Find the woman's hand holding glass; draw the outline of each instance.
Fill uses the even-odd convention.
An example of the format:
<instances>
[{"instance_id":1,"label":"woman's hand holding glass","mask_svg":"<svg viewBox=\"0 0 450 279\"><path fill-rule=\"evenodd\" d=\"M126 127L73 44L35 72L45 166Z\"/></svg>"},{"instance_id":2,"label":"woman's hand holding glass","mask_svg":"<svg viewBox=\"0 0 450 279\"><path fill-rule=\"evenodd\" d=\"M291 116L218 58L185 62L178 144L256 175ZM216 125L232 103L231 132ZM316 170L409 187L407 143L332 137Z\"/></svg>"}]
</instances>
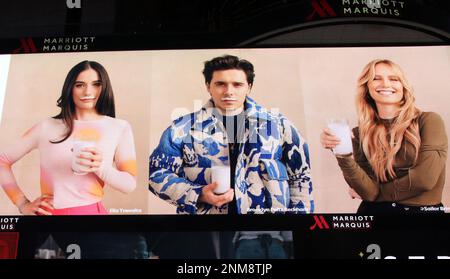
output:
<instances>
[{"instance_id":1,"label":"woman's hand holding glass","mask_svg":"<svg viewBox=\"0 0 450 279\"><path fill-rule=\"evenodd\" d=\"M80 166L80 170L84 173L90 173L97 172L100 168L103 159L101 151L95 147L87 147L82 149L82 150L77 157L76 163Z\"/></svg>"},{"instance_id":2,"label":"woman's hand holding glass","mask_svg":"<svg viewBox=\"0 0 450 279\"><path fill-rule=\"evenodd\" d=\"M325 128L322 132L320 138L321 143L324 148L332 150L334 148L340 143L340 139L333 134L329 128Z\"/></svg>"},{"instance_id":3,"label":"woman's hand holding glass","mask_svg":"<svg viewBox=\"0 0 450 279\"><path fill-rule=\"evenodd\" d=\"M332 150L341 142L339 138L334 135L329 128L325 128L322 132L320 138L321 143L323 147L323 148ZM362 199L359 194L350 187L349 186L348 191L349 196L353 199ZM352 139L354 137L353 132L351 135ZM338 154L335 154L337 157L342 156Z\"/></svg>"}]
</instances>

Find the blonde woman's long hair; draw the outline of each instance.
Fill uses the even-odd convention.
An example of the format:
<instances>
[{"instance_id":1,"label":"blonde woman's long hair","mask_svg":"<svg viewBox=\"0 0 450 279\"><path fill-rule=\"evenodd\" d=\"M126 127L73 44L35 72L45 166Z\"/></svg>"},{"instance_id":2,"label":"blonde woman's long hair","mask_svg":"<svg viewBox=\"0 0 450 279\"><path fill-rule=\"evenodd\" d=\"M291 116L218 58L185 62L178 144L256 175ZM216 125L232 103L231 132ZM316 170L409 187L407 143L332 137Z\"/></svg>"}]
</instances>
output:
<instances>
[{"instance_id":1,"label":"blonde woman's long hair","mask_svg":"<svg viewBox=\"0 0 450 279\"><path fill-rule=\"evenodd\" d=\"M359 130L360 144L371 166L378 181L382 182L386 182L396 177L393 166L395 161L395 157L402 145L403 139L410 143L415 149L415 155L414 164L416 163L421 142L418 123L418 118L420 114L420 110L415 105L415 99L412 89L408 83L400 67L392 61L384 59L377 59L368 63L363 70L358 80L356 104L358 112L359 122ZM369 93L368 82L374 80L375 74L375 66L380 63L386 64L391 67L403 86L403 98L400 103L401 107L398 116L394 121L391 126L386 127L379 116L375 102Z\"/></svg>"}]
</instances>

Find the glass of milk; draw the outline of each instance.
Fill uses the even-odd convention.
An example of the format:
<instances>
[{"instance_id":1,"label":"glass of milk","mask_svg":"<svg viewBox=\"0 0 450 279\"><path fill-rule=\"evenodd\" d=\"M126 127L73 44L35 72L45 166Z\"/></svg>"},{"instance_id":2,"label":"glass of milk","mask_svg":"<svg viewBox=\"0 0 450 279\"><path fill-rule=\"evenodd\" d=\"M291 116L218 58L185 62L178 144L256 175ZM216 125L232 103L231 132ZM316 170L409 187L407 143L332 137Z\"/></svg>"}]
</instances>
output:
<instances>
[{"instance_id":1,"label":"glass of milk","mask_svg":"<svg viewBox=\"0 0 450 279\"><path fill-rule=\"evenodd\" d=\"M214 189L214 193L218 194L222 194L228 191L230 188L231 181L230 180L231 171L230 170L230 166L226 165L223 165L219 166L212 166L211 169L211 182L217 182L218 186Z\"/></svg>"},{"instance_id":2,"label":"glass of milk","mask_svg":"<svg viewBox=\"0 0 450 279\"><path fill-rule=\"evenodd\" d=\"M75 175L83 175L88 174L82 170L82 166L77 163L78 158L77 158L84 148L91 147L95 147L95 143L96 142L92 141L74 140L73 143L72 162L72 170Z\"/></svg>"},{"instance_id":3,"label":"glass of milk","mask_svg":"<svg viewBox=\"0 0 450 279\"><path fill-rule=\"evenodd\" d=\"M352 153L353 151L352 147L351 132L347 119L343 118L339 119L327 119L327 125L329 129L334 135L340 139L340 143L333 149L333 153L337 155L343 155Z\"/></svg>"}]
</instances>

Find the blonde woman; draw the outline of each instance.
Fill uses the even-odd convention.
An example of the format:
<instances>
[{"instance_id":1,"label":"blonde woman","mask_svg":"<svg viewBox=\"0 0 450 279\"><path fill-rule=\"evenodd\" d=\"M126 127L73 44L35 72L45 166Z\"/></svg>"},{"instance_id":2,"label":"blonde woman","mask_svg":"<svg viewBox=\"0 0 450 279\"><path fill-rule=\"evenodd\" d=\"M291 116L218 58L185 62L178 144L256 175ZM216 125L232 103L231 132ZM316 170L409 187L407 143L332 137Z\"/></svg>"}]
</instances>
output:
<instances>
[{"instance_id":1,"label":"blonde woman","mask_svg":"<svg viewBox=\"0 0 450 279\"><path fill-rule=\"evenodd\" d=\"M337 160L347 183L363 200L358 210L359 214L394 213L443 213L442 196L445 179L445 167L447 156L448 142L444 124L440 116L433 112L422 112L416 107L413 92L400 67L392 61L379 59L369 62L362 72L358 80L356 104L358 115L358 127L353 129L353 154L337 155ZM321 143L324 148L332 149L338 145L340 141L329 129L324 129L321 135Z\"/></svg>"}]
</instances>

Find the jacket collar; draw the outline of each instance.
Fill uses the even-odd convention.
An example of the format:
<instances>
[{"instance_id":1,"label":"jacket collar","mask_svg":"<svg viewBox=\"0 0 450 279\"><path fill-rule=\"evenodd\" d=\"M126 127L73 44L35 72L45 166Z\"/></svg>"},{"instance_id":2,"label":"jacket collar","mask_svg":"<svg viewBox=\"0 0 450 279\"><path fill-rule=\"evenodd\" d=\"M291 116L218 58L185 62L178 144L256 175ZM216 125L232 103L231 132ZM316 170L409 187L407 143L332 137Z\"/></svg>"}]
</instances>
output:
<instances>
[{"instance_id":1,"label":"jacket collar","mask_svg":"<svg viewBox=\"0 0 450 279\"><path fill-rule=\"evenodd\" d=\"M255 119L270 120L271 118L268 111L263 107L255 102L252 98L248 97L247 96L244 105L245 110L244 111L246 118L250 120ZM212 99L211 99L202 107L201 112L203 121L207 119L211 119L215 118L214 114L213 113L215 107L214 103Z\"/></svg>"},{"instance_id":2,"label":"jacket collar","mask_svg":"<svg viewBox=\"0 0 450 279\"><path fill-rule=\"evenodd\" d=\"M214 114L215 105L211 98L196 114L192 129L193 130L201 131L212 134L218 128L220 132L225 133L225 129L222 123ZM266 121L270 121L271 119L269 112L263 107L256 103L252 98L246 97L245 103L244 105L245 109L244 114L245 112L246 129L245 136L248 136L249 131L247 131L247 127L252 123L262 123Z\"/></svg>"}]
</instances>

